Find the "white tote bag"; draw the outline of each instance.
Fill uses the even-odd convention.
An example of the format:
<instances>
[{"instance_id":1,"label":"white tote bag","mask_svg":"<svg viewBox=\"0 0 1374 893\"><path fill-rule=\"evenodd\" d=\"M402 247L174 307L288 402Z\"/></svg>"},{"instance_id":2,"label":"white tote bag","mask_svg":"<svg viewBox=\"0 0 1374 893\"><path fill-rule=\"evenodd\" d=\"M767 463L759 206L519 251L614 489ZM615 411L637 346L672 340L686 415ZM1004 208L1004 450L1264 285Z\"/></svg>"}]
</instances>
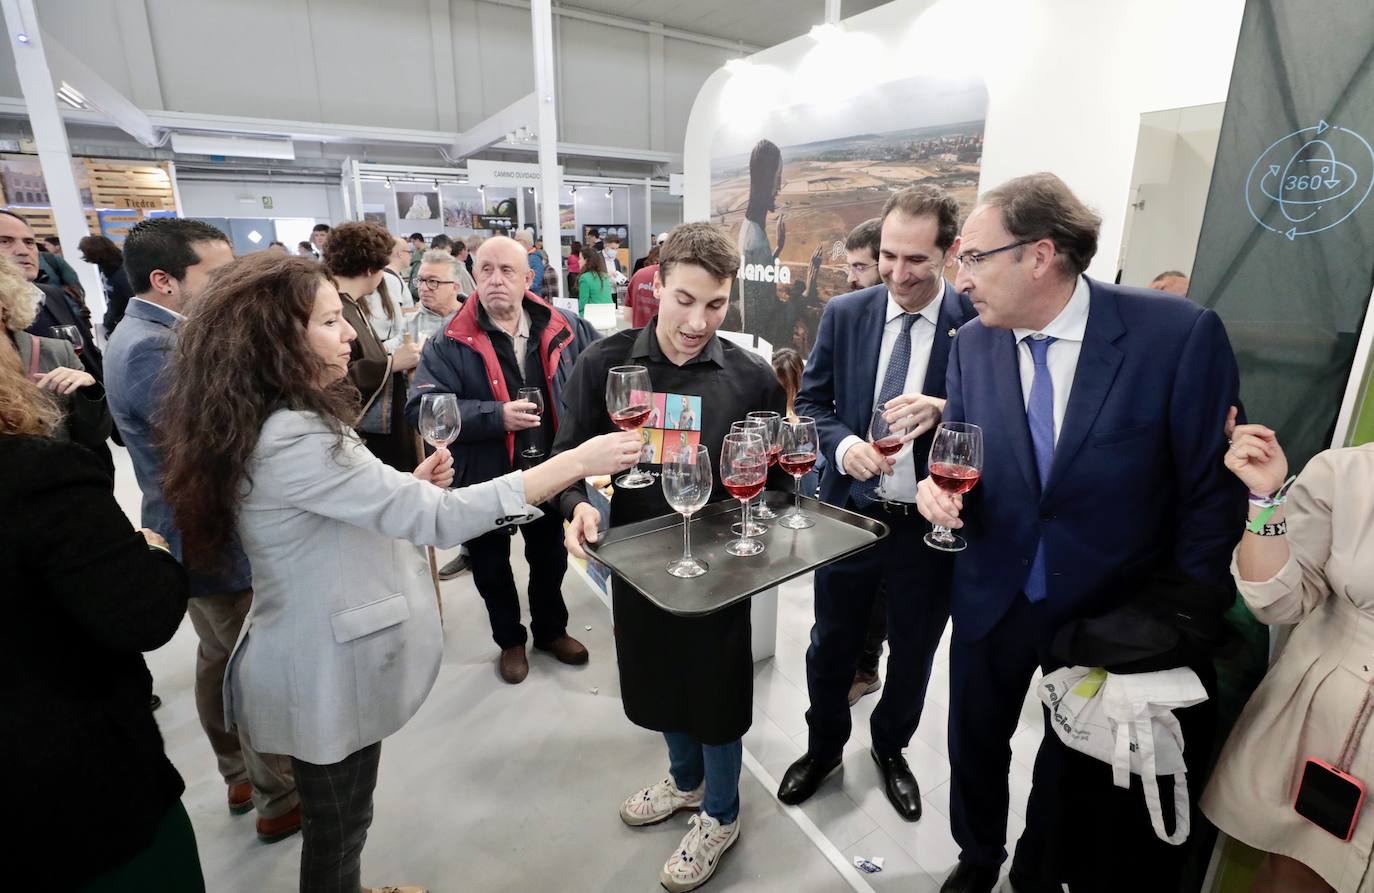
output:
<instances>
[{"instance_id":1,"label":"white tote bag","mask_svg":"<svg viewBox=\"0 0 1374 893\"><path fill-rule=\"evenodd\" d=\"M1064 667L1041 678L1037 695L1050 711L1053 729L1065 745L1112 766L1115 786L1129 789L1131 773L1141 776L1147 806L1157 837L1178 846L1188 838L1190 827L1183 735L1173 710L1203 702L1208 695L1194 672L1186 668L1140 674L1110 674L1101 668ZM1171 836L1165 830L1157 778L1160 774L1173 777L1175 830Z\"/></svg>"}]
</instances>

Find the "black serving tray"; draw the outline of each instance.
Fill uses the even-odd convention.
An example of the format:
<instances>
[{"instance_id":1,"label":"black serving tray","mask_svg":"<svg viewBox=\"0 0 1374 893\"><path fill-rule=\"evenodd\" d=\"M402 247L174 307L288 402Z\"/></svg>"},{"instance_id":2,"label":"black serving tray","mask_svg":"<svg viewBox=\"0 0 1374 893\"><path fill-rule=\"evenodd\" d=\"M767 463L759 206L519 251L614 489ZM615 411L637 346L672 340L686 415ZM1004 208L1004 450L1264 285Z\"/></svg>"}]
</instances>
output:
<instances>
[{"instance_id":1,"label":"black serving tray","mask_svg":"<svg viewBox=\"0 0 1374 893\"><path fill-rule=\"evenodd\" d=\"M742 518L737 499L710 504L691 518L692 556L709 564L708 574L685 580L667 574L666 565L682 554L682 517L674 513L609 529L596 543L586 544L589 552L660 608L674 614L688 616L713 613L819 567L871 547L888 534L888 526L874 519L802 496L802 509L816 522L814 527L796 531L781 526L777 520L760 521L768 530L758 538L766 546L762 554L740 558L725 551L726 544L737 537L730 528ZM779 516L791 508L793 495L769 491L762 497Z\"/></svg>"}]
</instances>

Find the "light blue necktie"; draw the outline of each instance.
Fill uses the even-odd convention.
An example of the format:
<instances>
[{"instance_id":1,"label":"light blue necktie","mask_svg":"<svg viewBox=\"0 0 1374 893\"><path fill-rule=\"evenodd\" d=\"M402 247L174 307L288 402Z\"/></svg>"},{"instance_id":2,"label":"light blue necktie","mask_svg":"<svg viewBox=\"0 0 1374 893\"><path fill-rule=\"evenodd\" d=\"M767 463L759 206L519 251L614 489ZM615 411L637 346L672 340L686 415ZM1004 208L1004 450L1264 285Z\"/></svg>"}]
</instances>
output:
<instances>
[{"instance_id":1,"label":"light blue necktie","mask_svg":"<svg viewBox=\"0 0 1374 893\"><path fill-rule=\"evenodd\" d=\"M1054 394L1053 381L1047 363L1048 348L1056 338L1028 336L1025 340L1033 358L1034 372L1027 409L1027 419L1035 456L1042 494L1049 478L1054 452ZM1023 589L1030 602L1040 602L1047 597L1047 574L1045 566L1043 538L1038 545Z\"/></svg>"},{"instance_id":2,"label":"light blue necktie","mask_svg":"<svg viewBox=\"0 0 1374 893\"><path fill-rule=\"evenodd\" d=\"M921 318L920 314L906 312L902 317L902 329L894 344L878 395L877 403L883 403L900 395L904 392L911 356L911 330L916 321ZM867 481L856 483L853 492L857 503L861 506L876 502L875 492L881 481L881 476L875 476Z\"/></svg>"}]
</instances>

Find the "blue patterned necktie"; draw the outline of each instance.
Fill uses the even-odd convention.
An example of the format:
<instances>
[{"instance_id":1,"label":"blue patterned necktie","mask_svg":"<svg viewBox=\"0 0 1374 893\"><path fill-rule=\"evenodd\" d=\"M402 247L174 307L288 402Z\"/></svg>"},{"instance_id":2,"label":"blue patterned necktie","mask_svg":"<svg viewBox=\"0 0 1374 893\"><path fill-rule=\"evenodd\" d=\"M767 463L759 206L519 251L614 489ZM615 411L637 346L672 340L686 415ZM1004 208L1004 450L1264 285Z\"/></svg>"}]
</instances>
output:
<instances>
[{"instance_id":1,"label":"blue patterned necktie","mask_svg":"<svg viewBox=\"0 0 1374 893\"><path fill-rule=\"evenodd\" d=\"M1027 417L1042 493L1050 475L1054 451L1054 385L1047 363L1048 348L1056 338L1030 336L1025 339L1034 363L1034 372L1027 410ZM1040 602L1047 597L1047 574L1045 566L1043 538L1038 545L1023 589L1030 602Z\"/></svg>"},{"instance_id":2,"label":"blue patterned necktie","mask_svg":"<svg viewBox=\"0 0 1374 893\"><path fill-rule=\"evenodd\" d=\"M902 329L894 344L875 405L883 403L904 393L911 357L911 331L913 326L921 316L915 313L904 313L902 317ZM864 505L878 501L874 495L882 479L881 476L875 476L867 481L857 483L854 488L854 495L859 505Z\"/></svg>"}]
</instances>

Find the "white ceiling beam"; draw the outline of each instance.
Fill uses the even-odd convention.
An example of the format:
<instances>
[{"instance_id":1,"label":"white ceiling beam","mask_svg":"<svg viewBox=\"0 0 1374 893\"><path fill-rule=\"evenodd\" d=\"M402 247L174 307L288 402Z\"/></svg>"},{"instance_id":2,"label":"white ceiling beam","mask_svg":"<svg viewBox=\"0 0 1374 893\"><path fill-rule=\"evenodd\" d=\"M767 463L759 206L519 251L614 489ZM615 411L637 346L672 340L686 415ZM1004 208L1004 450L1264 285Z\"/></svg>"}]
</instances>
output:
<instances>
[{"instance_id":1,"label":"white ceiling beam","mask_svg":"<svg viewBox=\"0 0 1374 893\"><path fill-rule=\"evenodd\" d=\"M537 96L533 91L460 134L452 143L452 160L458 160L499 143L503 143L507 135L521 128L534 129L540 117Z\"/></svg>"},{"instance_id":2,"label":"white ceiling beam","mask_svg":"<svg viewBox=\"0 0 1374 893\"><path fill-rule=\"evenodd\" d=\"M370 143L416 145L440 147L451 152L465 136L473 134L481 124L463 134L447 132L322 123L163 111L147 111L148 118L155 127L184 131L288 138L302 142L363 144ZM559 142L558 153L565 156L663 164L681 164L681 155L670 152ZM66 122L111 127L110 120L96 111L72 109L64 106L60 110ZM0 97L0 116L25 118L28 114L24 100L12 97ZM505 151L536 152L535 144L510 144L502 142L509 130L500 130L496 140L483 146ZM514 129L537 117L533 114L509 129Z\"/></svg>"},{"instance_id":3,"label":"white ceiling beam","mask_svg":"<svg viewBox=\"0 0 1374 893\"><path fill-rule=\"evenodd\" d=\"M42 37L55 91L65 82L78 90L87 103L145 146L152 147L160 145L165 136L151 121L146 113L68 50L44 29Z\"/></svg>"},{"instance_id":4,"label":"white ceiling beam","mask_svg":"<svg viewBox=\"0 0 1374 893\"><path fill-rule=\"evenodd\" d=\"M454 60L455 58L449 0L429 0L430 31L435 87L433 94L437 112L437 125L440 130L458 130L458 101Z\"/></svg>"},{"instance_id":5,"label":"white ceiling beam","mask_svg":"<svg viewBox=\"0 0 1374 893\"><path fill-rule=\"evenodd\" d=\"M152 43L146 3L141 0L131 1L113 3L125 64L129 75L133 102L141 108L165 108L163 96Z\"/></svg>"},{"instance_id":6,"label":"white ceiling beam","mask_svg":"<svg viewBox=\"0 0 1374 893\"><path fill-rule=\"evenodd\" d=\"M723 49L748 55L759 52L763 47L670 27L666 27L660 24L632 19L621 16L611 16L604 13L562 4L553 5L552 12L554 16L590 22L602 27L635 31ZM481 2L529 11L530 7L528 0L478 0Z\"/></svg>"}]
</instances>

